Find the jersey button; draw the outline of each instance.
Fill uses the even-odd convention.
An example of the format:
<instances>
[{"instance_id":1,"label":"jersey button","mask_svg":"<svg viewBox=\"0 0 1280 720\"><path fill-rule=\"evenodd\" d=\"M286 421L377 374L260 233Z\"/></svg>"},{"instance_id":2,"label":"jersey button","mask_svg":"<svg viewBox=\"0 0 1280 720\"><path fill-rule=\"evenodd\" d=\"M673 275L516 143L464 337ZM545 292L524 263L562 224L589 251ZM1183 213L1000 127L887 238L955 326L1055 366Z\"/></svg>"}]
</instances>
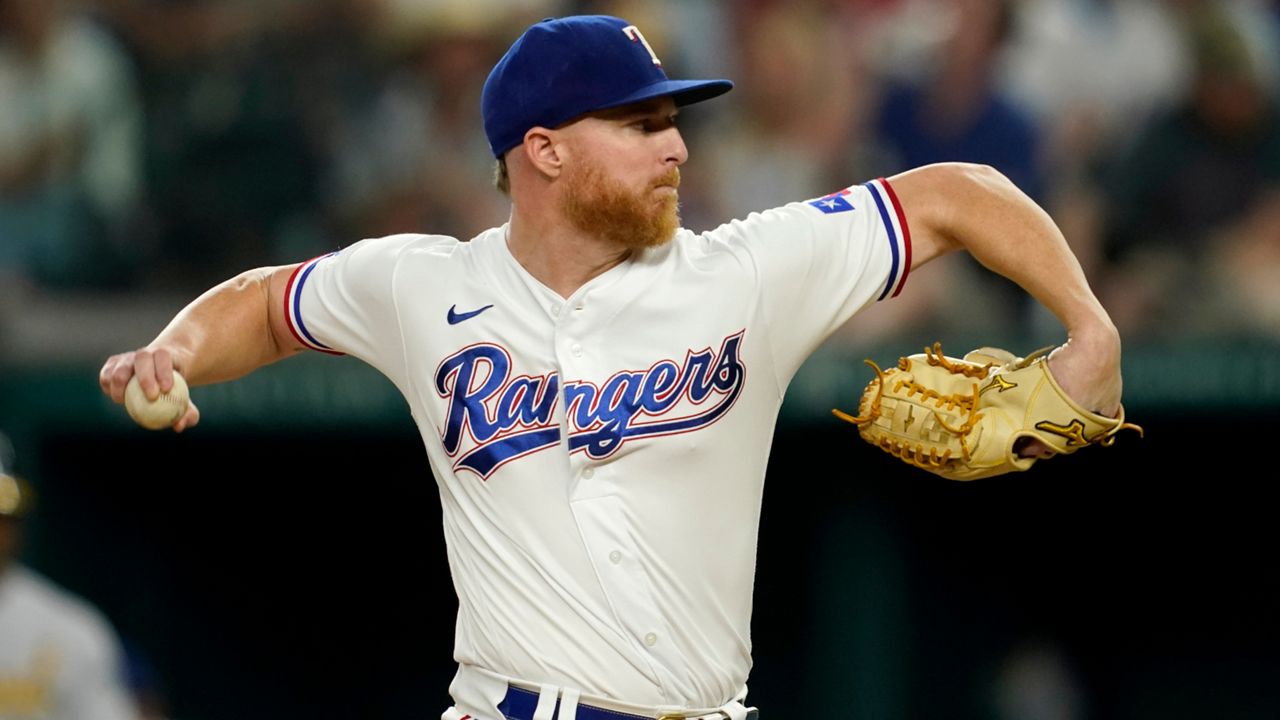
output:
<instances>
[{"instance_id":1,"label":"jersey button","mask_svg":"<svg viewBox=\"0 0 1280 720\"><path fill-rule=\"evenodd\" d=\"M578 357L581 357L582 353L582 346L578 343L573 343L570 348L573 354Z\"/></svg>"},{"instance_id":2,"label":"jersey button","mask_svg":"<svg viewBox=\"0 0 1280 720\"><path fill-rule=\"evenodd\" d=\"M552 305L548 307L550 312L553 316L558 316L561 311L561 305Z\"/></svg>"},{"instance_id":3,"label":"jersey button","mask_svg":"<svg viewBox=\"0 0 1280 720\"><path fill-rule=\"evenodd\" d=\"M591 479L594 474L594 469L589 467L584 469L582 475L583 479Z\"/></svg>"},{"instance_id":4,"label":"jersey button","mask_svg":"<svg viewBox=\"0 0 1280 720\"><path fill-rule=\"evenodd\" d=\"M643 639L644 642L647 646L652 647L657 644L658 638L655 633L650 632L645 635Z\"/></svg>"},{"instance_id":5,"label":"jersey button","mask_svg":"<svg viewBox=\"0 0 1280 720\"><path fill-rule=\"evenodd\" d=\"M615 565L620 563L622 558L621 552L617 550L609 552L609 560Z\"/></svg>"}]
</instances>

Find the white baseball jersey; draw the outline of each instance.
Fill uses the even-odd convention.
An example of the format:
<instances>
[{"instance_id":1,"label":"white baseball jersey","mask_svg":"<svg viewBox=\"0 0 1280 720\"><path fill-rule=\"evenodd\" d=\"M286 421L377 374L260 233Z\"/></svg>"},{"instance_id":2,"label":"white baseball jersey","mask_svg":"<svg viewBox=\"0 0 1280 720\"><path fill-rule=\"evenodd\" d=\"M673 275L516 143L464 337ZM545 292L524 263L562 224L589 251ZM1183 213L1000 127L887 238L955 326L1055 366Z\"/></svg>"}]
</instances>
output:
<instances>
[{"instance_id":1,"label":"white baseball jersey","mask_svg":"<svg viewBox=\"0 0 1280 720\"><path fill-rule=\"evenodd\" d=\"M125 680L120 644L104 617L94 608L23 566L12 566L0 576L0 720L133 720L138 717Z\"/></svg>"},{"instance_id":2,"label":"white baseball jersey","mask_svg":"<svg viewBox=\"0 0 1280 720\"><path fill-rule=\"evenodd\" d=\"M672 243L637 254L563 298L532 277L509 253L504 225L464 242L444 236L402 235L366 240L299 266L287 290L287 317L298 338L316 350L351 354L378 368L403 392L422 435L440 492L448 555L458 601L455 659L502 675L648 706L714 707L744 692L751 663L750 623L758 525L764 477L776 420L789 380L813 350L857 310L900 291L911 262L906 222L888 183L879 180L806 202L791 203L699 234L679 229ZM483 718L499 717L490 698L457 697L458 708Z\"/></svg>"}]
</instances>

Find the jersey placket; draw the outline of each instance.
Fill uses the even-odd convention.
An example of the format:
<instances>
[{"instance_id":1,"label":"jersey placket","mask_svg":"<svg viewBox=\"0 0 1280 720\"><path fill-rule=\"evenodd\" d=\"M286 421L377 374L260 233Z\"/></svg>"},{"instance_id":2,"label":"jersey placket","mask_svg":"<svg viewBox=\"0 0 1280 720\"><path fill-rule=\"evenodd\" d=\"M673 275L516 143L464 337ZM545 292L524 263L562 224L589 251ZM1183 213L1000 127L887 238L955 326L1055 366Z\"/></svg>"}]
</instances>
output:
<instances>
[{"instance_id":1,"label":"jersey placket","mask_svg":"<svg viewBox=\"0 0 1280 720\"><path fill-rule=\"evenodd\" d=\"M673 641L674 635L655 601L655 590L649 580L622 499L615 494L573 500L572 510L597 575L622 633L633 641L635 649L649 664L666 698L678 697L675 689L679 682L673 671L683 666L684 662ZM607 466L596 468L575 463L575 468L581 467L580 474L591 474L591 480L612 484L612 469Z\"/></svg>"},{"instance_id":2,"label":"jersey placket","mask_svg":"<svg viewBox=\"0 0 1280 720\"><path fill-rule=\"evenodd\" d=\"M593 459L585 452L572 452L569 459L573 475L568 489L572 512L598 580L614 614L620 632L631 640L636 651L647 662L665 697L675 697L674 688L678 682L671 669L683 666L683 661L672 641L674 637L655 600L655 592L646 575L624 503L617 486L618 478L609 458ZM585 287L554 310L554 342L560 377L565 379L592 378L601 382L613 369L599 366L597 349L591 343L599 338L600 303L589 303ZM574 429L568 405L562 396L560 404L566 415L564 438L566 445Z\"/></svg>"}]
</instances>

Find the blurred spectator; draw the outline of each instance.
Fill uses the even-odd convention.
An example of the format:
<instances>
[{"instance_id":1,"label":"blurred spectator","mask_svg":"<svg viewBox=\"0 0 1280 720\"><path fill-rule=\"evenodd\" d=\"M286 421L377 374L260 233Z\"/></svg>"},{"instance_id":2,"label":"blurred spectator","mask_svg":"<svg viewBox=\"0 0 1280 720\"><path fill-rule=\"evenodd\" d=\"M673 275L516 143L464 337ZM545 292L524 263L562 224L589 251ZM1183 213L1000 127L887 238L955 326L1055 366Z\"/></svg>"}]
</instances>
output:
<instances>
[{"instance_id":1,"label":"blurred spectator","mask_svg":"<svg viewBox=\"0 0 1280 720\"><path fill-rule=\"evenodd\" d=\"M1100 155L1115 151L1157 108L1166 106L1182 93L1191 70L1176 15L1166 0L1025 0L1019 4L1014 31L1000 71L1004 88L1034 114L1047 136L1049 162L1056 183L1063 181L1062 174L1083 172Z\"/></svg>"},{"instance_id":2,"label":"blurred spectator","mask_svg":"<svg viewBox=\"0 0 1280 720\"><path fill-rule=\"evenodd\" d=\"M129 235L142 191L142 126L134 69L126 53L111 34L64 0L0 0L0 143L0 269L50 286L75 287L117 284L139 252Z\"/></svg>"},{"instance_id":3,"label":"blurred spectator","mask_svg":"<svg viewBox=\"0 0 1280 720\"><path fill-rule=\"evenodd\" d=\"M1091 280L1101 277L1102 252L1098 242L1101 204L1098 171L1105 160L1129 144L1133 136L1158 108L1166 107L1183 93L1190 74L1189 59L1175 10L1167 0L1026 0L1019 5L1014 32L1000 72L1006 89L1032 112L1043 133L1042 160L1046 175L1053 180L1046 188L1045 207L1054 216Z\"/></svg>"},{"instance_id":4,"label":"blurred spectator","mask_svg":"<svg viewBox=\"0 0 1280 720\"><path fill-rule=\"evenodd\" d=\"M1280 208L1280 135L1276 101L1267 84L1261 48L1250 41L1235 14L1218 3L1188 3L1185 20L1195 71L1187 96L1145 125L1131 148L1117 160L1108 178L1105 235L1106 250L1116 267L1102 292L1121 330L1134 338L1170 338L1264 332L1280 337L1275 278L1280 277L1280 234L1276 231Z\"/></svg>"},{"instance_id":5,"label":"blurred spectator","mask_svg":"<svg viewBox=\"0 0 1280 720\"><path fill-rule=\"evenodd\" d=\"M705 150L703 176L715 186L704 189L710 196L707 208L685 219L685 226L703 230L730 219L745 217L748 212L824 195L845 186L857 178L848 161L857 146L855 112L860 83L867 75L858 69L857 45L842 35L844 18L820 2L752 3L739 11L735 57L738 92L725 98L732 111L719 113L720 122L707 131L713 144Z\"/></svg>"},{"instance_id":6,"label":"blurred spectator","mask_svg":"<svg viewBox=\"0 0 1280 720\"><path fill-rule=\"evenodd\" d=\"M912 42L900 41L896 45L912 49L902 63L885 67L884 86L874 124L874 140L878 162L874 173L887 175L930 163L957 161L980 163L996 167L1039 203L1045 202L1046 182L1041 163L1041 131L1033 116L1000 86L998 72L1015 20L1012 0L937 0L907 3L895 24L895 32L916 34ZM946 315L941 322L954 330L989 336L1028 328L1034 306L1026 294L1011 282L988 272L967 257L945 266L954 271L948 296L968 298L965 311ZM925 17L937 36L928 39L917 35Z\"/></svg>"},{"instance_id":7,"label":"blurred spectator","mask_svg":"<svg viewBox=\"0 0 1280 720\"><path fill-rule=\"evenodd\" d=\"M546 3L517 3L494 0L436 0L428 3L390 0L379 5L367 30L367 48L383 67L381 81L338 106L326 131L326 150L330 163L326 192L328 203L344 231L343 243L374 235L429 231L467 237L505 221L510 209L505 198L493 188L492 158L479 121L479 94L492 61L518 29L544 11Z\"/></svg>"},{"instance_id":8,"label":"blurred spectator","mask_svg":"<svg viewBox=\"0 0 1280 720\"><path fill-rule=\"evenodd\" d=\"M122 644L111 625L97 608L50 581L18 561L22 520L32 507L29 486L7 471L5 463L0 460L0 719L16 720L140 720L126 681ZM0 444L8 446L7 440L0 435ZM0 447L0 457L6 456L5 447Z\"/></svg>"},{"instance_id":9,"label":"blurred spectator","mask_svg":"<svg viewBox=\"0 0 1280 720\"><path fill-rule=\"evenodd\" d=\"M316 46L308 41L327 27L326 20L344 17L339 0L103 0L103 10L128 43L139 65L147 115L147 173L152 188L153 232L159 247L144 283L146 288L179 289L220 281L240 266L268 264L276 241L293 233L322 233L322 223L316 218L318 161L313 138L309 136L298 88L308 75L302 71Z\"/></svg>"},{"instance_id":10,"label":"blurred spectator","mask_svg":"<svg viewBox=\"0 0 1280 720\"><path fill-rule=\"evenodd\" d=\"M886 174L941 161L962 161L984 163L996 167L1036 200L1043 201L1045 182L1040 166L1040 129L1029 112L1001 88L996 71L1014 24L1014 6L1009 0L953 0L934 9L945 13L950 22L927 65L919 74L888 76L875 129L876 138L886 156Z\"/></svg>"}]
</instances>

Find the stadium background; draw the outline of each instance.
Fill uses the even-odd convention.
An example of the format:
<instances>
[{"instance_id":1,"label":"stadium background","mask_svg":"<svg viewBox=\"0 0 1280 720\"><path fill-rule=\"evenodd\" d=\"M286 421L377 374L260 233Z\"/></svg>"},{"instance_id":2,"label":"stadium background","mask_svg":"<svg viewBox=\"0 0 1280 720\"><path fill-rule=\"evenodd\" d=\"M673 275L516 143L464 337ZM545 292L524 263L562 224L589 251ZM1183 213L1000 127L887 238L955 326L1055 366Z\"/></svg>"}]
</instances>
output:
<instances>
[{"instance_id":1,"label":"stadium background","mask_svg":"<svg viewBox=\"0 0 1280 720\"><path fill-rule=\"evenodd\" d=\"M205 416L199 429L181 436L140 431L96 390L96 370L106 355L146 343L198 291L248 266L303 259L365 236L415 229L466 236L503 219L504 202L490 187L474 99L485 69L528 19L571 11L604 11L635 19L674 74L732 77L736 92L682 116L691 151L682 190L686 223L696 229L755 208L808 197L928 159L989 161L1015 178L1056 216L1126 335L1126 408L1147 435L1038 466L1032 474L958 485L914 472L862 443L828 411L851 404L866 376L864 356L884 364L936 338L949 350L990 343L1026 351L1059 339L1051 321L957 257L916 272L900 300L858 317L804 366L787 397L766 484L756 601L752 698L770 717L943 718L1272 718L1280 715L1280 573L1276 568L1269 446L1280 428L1280 234L1277 211L1276 5L1267 2L1139 1L542 2L109 0L93 3L0 0L0 429L15 442L18 469L39 493L24 559L107 612L174 718L431 718L446 706L455 605L444 557L436 492L403 400L373 371L348 359L306 356L194 394ZM65 74L26 86L13 47L62 30Z\"/></svg>"}]
</instances>

